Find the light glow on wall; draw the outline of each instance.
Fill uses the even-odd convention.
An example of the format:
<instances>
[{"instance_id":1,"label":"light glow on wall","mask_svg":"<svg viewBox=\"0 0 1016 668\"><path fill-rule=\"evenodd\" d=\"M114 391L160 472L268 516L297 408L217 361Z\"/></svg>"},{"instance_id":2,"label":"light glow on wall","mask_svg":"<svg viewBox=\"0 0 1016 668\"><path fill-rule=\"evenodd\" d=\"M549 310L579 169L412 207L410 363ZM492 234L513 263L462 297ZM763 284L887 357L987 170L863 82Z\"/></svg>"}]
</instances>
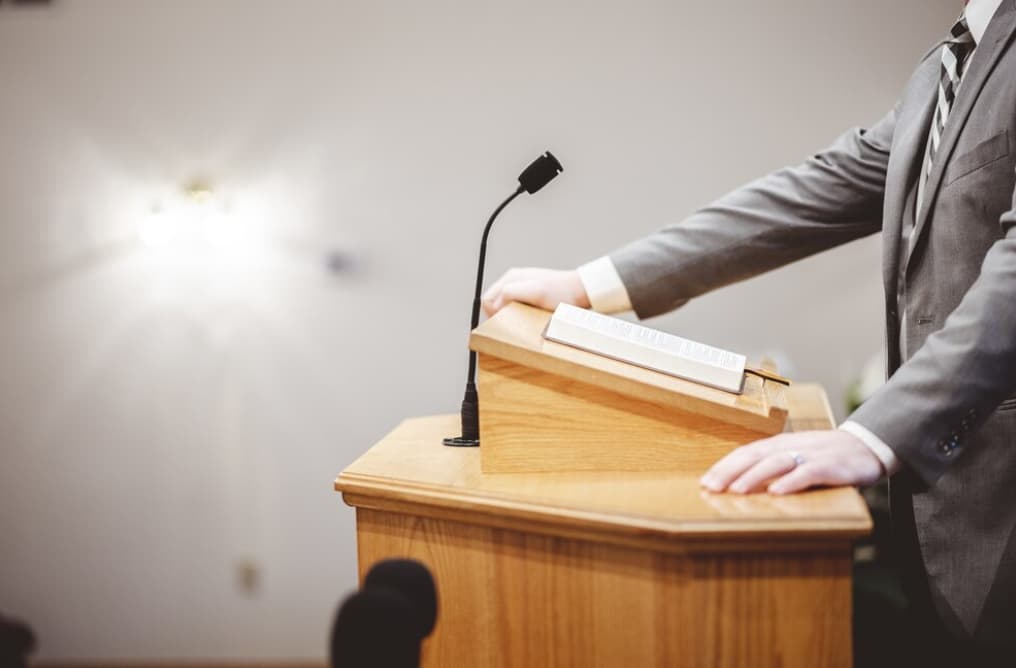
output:
<instances>
[{"instance_id":1,"label":"light glow on wall","mask_svg":"<svg viewBox=\"0 0 1016 668\"><path fill-rule=\"evenodd\" d=\"M177 196L153 202L149 211L138 223L138 234L141 241L146 247L158 251L181 250L193 250L195 245L208 244L218 247L228 246L238 241L236 224L230 203L207 186L194 184L187 187Z\"/></svg>"},{"instance_id":2,"label":"light glow on wall","mask_svg":"<svg viewBox=\"0 0 1016 668\"><path fill-rule=\"evenodd\" d=\"M197 287L203 284L229 282L251 277L256 274L255 267L263 265L268 258L269 245L264 222L251 207L245 209L233 198L200 183L194 183L177 192L152 200L148 210L139 219L136 226L138 239L153 268L163 278Z\"/></svg>"}]
</instances>

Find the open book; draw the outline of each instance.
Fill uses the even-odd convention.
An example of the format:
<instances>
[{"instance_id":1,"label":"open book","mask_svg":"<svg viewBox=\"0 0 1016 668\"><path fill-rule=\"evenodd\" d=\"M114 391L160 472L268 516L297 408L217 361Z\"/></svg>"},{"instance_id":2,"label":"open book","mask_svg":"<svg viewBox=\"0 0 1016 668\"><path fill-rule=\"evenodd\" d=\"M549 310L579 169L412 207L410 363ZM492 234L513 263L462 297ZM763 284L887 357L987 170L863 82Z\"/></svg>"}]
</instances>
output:
<instances>
[{"instance_id":1,"label":"open book","mask_svg":"<svg viewBox=\"0 0 1016 668\"><path fill-rule=\"evenodd\" d=\"M745 356L696 342L626 321L562 303L557 307L544 333L546 339L730 392L741 394L746 362Z\"/></svg>"}]
</instances>

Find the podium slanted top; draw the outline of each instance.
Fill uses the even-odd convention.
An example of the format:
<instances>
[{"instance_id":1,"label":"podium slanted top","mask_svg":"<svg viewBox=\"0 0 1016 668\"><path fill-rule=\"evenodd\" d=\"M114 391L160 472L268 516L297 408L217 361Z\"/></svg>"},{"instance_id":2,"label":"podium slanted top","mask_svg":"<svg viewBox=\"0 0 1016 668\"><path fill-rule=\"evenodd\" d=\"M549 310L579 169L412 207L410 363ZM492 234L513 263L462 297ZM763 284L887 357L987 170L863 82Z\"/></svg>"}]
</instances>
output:
<instances>
[{"instance_id":1,"label":"podium slanted top","mask_svg":"<svg viewBox=\"0 0 1016 668\"><path fill-rule=\"evenodd\" d=\"M609 390L645 402L733 424L762 433L774 434L782 431L787 417L786 386L751 375L745 376L742 394L738 395L544 339L542 335L551 317L550 312L513 302L474 330L470 338L470 347L479 354L492 356L523 366Z\"/></svg>"}]
</instances>

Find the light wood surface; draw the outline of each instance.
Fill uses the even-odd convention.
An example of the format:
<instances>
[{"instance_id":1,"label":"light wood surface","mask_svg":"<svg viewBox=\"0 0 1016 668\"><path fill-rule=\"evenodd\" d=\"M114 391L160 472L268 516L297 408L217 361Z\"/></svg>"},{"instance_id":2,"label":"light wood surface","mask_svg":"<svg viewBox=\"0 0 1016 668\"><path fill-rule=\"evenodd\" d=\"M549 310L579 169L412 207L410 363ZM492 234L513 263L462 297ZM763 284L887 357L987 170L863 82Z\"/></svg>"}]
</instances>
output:
<instances>
[{"instance_id":1,"label":"light wood surface","mask_svg":"<svg viewBox=\"0 0 1016 668\"><path fill-rule=\"evenodd\" d=\"M482 356L479 367L481 470L494 473L581 471L627 471L696 470L703 469L737 446L770 436L771 432L752 430L740 425L669 407L664 407L592 384L584 383L489 356Z\"/></svg>"},{"instance_id":2,"label":"light wood surface","mask_svg":"<svg viewBox=\"0 0 1016 668\"><path fill-rule=\"evenodd\" d=\"M422 663L425 668L455 666L531 668L535 666L627 668L666 667L833 667L850 667L851 559L847 550L805 553L678 555L515 530L358 508L357 513L361 578L372 563L394 556L418 559L431 569L438 585L440 608L436 631L423 645Z\"/></svg>"},{"instance_id":3,"label":"light wood surface","mask_svg":"<svg viewBox=\"0 0 1016 668\"><path fill-rule=\"evenodd\" d=\"M661 406L734 423L754 431L773 434L781 432L788 414L780 383L767 383L755 376L747 376L742 395L734 394L629 364L543 339L542 334L551 316L550 312L513 302L475 329L470 336L470 347L481 356L490 356L565 378L608 389L627 396ZM767 394L763 388L770 385L776 386Z\"/></svg>"},{"instance_id":4,"label":"light wood surface","mask_svg":"<svg viewBox=\"0 0 1016 668\"><path fill-rule=\"evenodd\" d=\"M850 580L853 539L870 531L870 517L857 491L851 488L820 490L792 496L710 494L699 489L697 479L706 466L683 472L508 474L483 474L478 450L441 447L440 440L458 426L457 415L407 420L340 475L334 486L357 511L358 554L361 578L377 560L392 557L418 558L433 571L442 605L436 632L424 645L424 666L835 666L850 667ZM832 427L825 393L816 385L796 384L787 390L791 429Z\"/></svg>"},{"instance_id":5,"label":"light wood surface","mask_svg":"<svg viewBox=\"0 0 1016 668\"><path fill-rule=\"evenodd\" d=\"M458 428L457 415L408 419L342 473L334 485L351 505L407 511L429 516L462 518L459 512L487 515L500 526L587 537L603 541L653 543L665 550L688 550L700 541L737 539L750 549L758 538L836 536L849 540L868 533L871 520L861 496L851 488L820 490L789 496L712 494L699 488L698 479L710 462L703 462L690 470L615 474L595 472L484 474L480 469L481 448L449 448L441 445L441 438ZM818 385L796 384L789 389L792 427L832 427L824 393ZM684 540L675 543L673 536L680 535Z\"/></svg>"},{"instance_id":6,"label":"light wood surface","mask_svg":"<svg viewBox=\"0 0 1016 668\"><path fill-rule=\"evenodd\" d=\"M487 473L584 471L648 471L697 469L723 456L735 447L783 431L787 415L786 386L748 374L740 396L545 340L542 335L551 313L515 303L478 327L471 336L471 347L478 352L478 380L481 453L481 469Z\"/></svg>"}]
</instances>

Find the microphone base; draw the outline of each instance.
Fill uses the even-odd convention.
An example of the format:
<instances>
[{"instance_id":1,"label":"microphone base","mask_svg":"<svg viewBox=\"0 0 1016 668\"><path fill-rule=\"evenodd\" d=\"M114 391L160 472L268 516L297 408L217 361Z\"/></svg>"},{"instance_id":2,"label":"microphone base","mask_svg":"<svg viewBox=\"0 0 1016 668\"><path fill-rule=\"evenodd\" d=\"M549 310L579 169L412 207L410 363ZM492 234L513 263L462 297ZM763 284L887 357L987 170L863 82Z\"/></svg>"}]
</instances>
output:
<instances>
[{"instance_id":1,"label":"microphone base","mask_svg":"<svg viewBox=\"0 0 1016 668\"><path fill-rule=\"evenodd\" d=\"M478 439L470 439L460 436L456 437L452 437L444 438L442 442L444 446L457 447L477 447L481 444Z\"/></svg>"},{"instance_id":2,"label":"microphone base","mask_svg":"<svg viewBox=\"0 0 1016 668\"><path fill-rule=\"evenodd\" d=\"M451 437L443 439L443 445L454 447L476 447L480 445L479 434L478 396L475 384L471 379L467 383L463 401L461 407L461 435L457 437Z\"/></svg>"}]
</instances>

